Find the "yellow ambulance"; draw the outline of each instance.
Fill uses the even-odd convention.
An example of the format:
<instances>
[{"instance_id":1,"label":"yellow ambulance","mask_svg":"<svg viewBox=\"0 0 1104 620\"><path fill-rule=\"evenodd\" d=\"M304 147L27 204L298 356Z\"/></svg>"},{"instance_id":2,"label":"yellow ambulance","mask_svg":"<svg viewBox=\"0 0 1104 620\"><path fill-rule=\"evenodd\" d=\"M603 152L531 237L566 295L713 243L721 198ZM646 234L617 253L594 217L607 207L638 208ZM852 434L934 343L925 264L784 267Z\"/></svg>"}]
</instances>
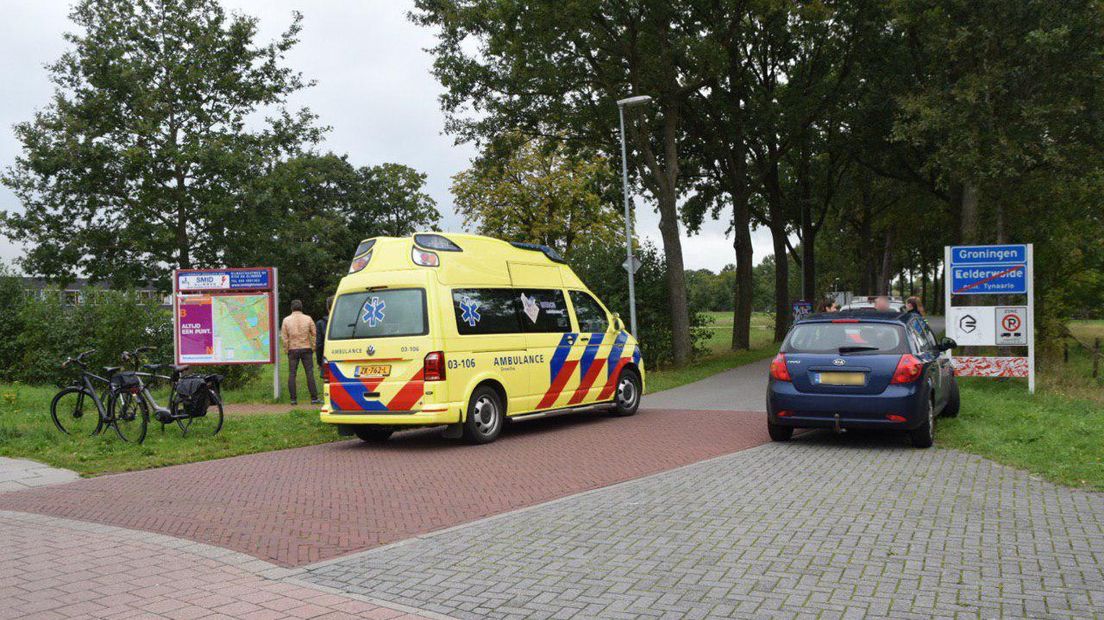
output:
<instances>
[{"instance_id":1,"label":"yellow ambulance","mask_svg":"<svg viewBox=\"0 0 1104 620\"><path fill-rule=\"evenodd\" d=\"M395 430L447 424L446 436L461 437L474 444L495 441L506 421L542 417L551 413L578 409L609 410L620 416L635 414L644 389L644 366L638 345L617 315L610 313L555 251L545 246L509 242L476 235L423 233L407 238L375 238L362 241L339 287L329 317L325 349L327 379L321 421L337 425L339 432L369 441L386 441Z\"/></svg>"}]
</instances>

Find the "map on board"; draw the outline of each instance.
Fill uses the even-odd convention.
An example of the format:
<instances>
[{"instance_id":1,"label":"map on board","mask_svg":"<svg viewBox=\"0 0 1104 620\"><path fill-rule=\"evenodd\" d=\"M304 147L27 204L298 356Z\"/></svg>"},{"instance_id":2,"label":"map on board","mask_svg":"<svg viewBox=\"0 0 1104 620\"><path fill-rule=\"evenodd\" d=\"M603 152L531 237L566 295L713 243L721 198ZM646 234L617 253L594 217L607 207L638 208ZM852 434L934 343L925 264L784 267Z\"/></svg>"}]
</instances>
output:
<instances>
[{"instance_id":1,"label":"map on board","mask_svg":"<svg viewBox=\"0 0 1104 620\"><path fill-rule=\"evenodd\" d=\"M252 293L246 294L212 295L181 295L178 303L179 357L181 363L262 363L271 361L272 326L269 301L271 293Z\"/></svg>"}]
</instances>

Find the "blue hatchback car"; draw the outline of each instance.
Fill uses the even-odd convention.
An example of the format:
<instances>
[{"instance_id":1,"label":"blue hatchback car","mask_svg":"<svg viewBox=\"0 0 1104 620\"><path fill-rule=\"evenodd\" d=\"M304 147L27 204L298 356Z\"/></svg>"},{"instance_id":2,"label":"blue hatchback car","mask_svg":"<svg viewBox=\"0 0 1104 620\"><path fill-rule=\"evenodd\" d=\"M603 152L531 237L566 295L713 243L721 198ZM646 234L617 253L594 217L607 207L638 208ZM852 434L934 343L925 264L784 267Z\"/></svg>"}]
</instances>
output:
<instances>
[{"instance_id":1,"label":"blue hatchback car","mask_svg":"<svg viewBox=\"0 0 1104 620\"><path fill-rule=\"evenodd\" d=\"M907 430L914 446L924 448L933 445L935 419L938 415L955 416L959 409L959 393L951 362L940 354L956 346L954 341L946 338L939 342L926 322L915 314L866 310L816 314L798 322L792 327L771 366L767 401L769 434L773 441L785 441L791 438L795 428L833 428L838 432L847 428Z\"/></svg>"}]
</instances>

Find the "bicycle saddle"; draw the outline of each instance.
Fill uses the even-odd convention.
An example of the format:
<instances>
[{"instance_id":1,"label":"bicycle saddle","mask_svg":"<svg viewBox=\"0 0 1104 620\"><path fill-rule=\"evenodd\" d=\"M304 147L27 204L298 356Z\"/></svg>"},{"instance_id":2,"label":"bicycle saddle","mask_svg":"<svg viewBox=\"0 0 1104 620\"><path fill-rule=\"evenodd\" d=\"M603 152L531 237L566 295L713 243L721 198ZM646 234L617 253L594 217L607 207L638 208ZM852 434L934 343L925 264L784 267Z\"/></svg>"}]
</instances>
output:
<instances>
[{"instance_id":1,"label":"bicycle saddle","mask_svg":"<svg viewBox=\"0 0 1104 620\"><path fill-rule=\"evenodd\" d=\"M143 364L142 367L145 371L154 372L161 369L165 365L161 364Z\"/></svg>"},{"instance_id":2,"label":"bicycle saddle","mask_svg":"<svg viewBox=\"0 0 1104 620\"><path fill-rule=\"evenodd\" d=\"M112 375L121 370L121 367L104 367L103 370L106 375L110 377Z\"/></svg>"},{"instance_id":3,"label":"bicycle saddle","mask_svg":"<svg viewBox=\"0 0 1104 620\"><path fill-rule=\"evenodd\" d=\"M187 365L177 365L175 364L171 365L172 370L173 370L177 372L183 372L188 371L190 367Z\"/></svg>"}]
</instances>

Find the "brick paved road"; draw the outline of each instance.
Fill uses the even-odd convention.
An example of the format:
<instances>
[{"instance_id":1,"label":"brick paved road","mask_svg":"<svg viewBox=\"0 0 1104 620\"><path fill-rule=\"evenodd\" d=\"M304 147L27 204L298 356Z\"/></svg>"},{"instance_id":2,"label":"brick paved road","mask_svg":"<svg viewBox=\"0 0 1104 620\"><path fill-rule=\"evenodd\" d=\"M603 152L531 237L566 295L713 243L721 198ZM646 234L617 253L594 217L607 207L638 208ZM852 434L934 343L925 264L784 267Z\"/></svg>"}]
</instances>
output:
<instances>
[{"instance_id":1,"label":"brick paved road","mask_svg":"<svg viewBox=\"0 0 1104 620\"><path fill-rule=\"evenodd\" d=\"M643 410L632 418L579 415L522 423L509 427L496 444L474 447L441 438L439 432L403 432L385 446L368 446L356 440L91 479L53 487L0 494L0 510L33 512L155 532L228 548L285 565L303 565L649 474L760 444L767 440L762 414Z\"/></svg>"},{"instance_id":2,"label":"brick paved road","mask_svg":"<svg viewBox=\"0 0 1104 620\"><path fill-rule=\"evenodd\" d=\"M815 617L1027 617L1084 618L1104 615L1104 496L1059 487L980 458L951 450L916 450L881 436L870 438L809 433L789 444L764 446L310 568L304 577L313 582L461 617Z\"/></svg>"},{"instance_id":3,"label":"brick paved road","mask_svg":"<svg viewBox=\"0 0 1104 620\"><path fill-rule=\"evenodd\" d=\"M274 572L271 564L221 549L157 535L49 517L0 511L0 618L213 618L265 619L334 618L414 619L406 610L386 608L358 598L320 591L316 588L264 578L263 573Z\"/></svg>"}]
</instances>

